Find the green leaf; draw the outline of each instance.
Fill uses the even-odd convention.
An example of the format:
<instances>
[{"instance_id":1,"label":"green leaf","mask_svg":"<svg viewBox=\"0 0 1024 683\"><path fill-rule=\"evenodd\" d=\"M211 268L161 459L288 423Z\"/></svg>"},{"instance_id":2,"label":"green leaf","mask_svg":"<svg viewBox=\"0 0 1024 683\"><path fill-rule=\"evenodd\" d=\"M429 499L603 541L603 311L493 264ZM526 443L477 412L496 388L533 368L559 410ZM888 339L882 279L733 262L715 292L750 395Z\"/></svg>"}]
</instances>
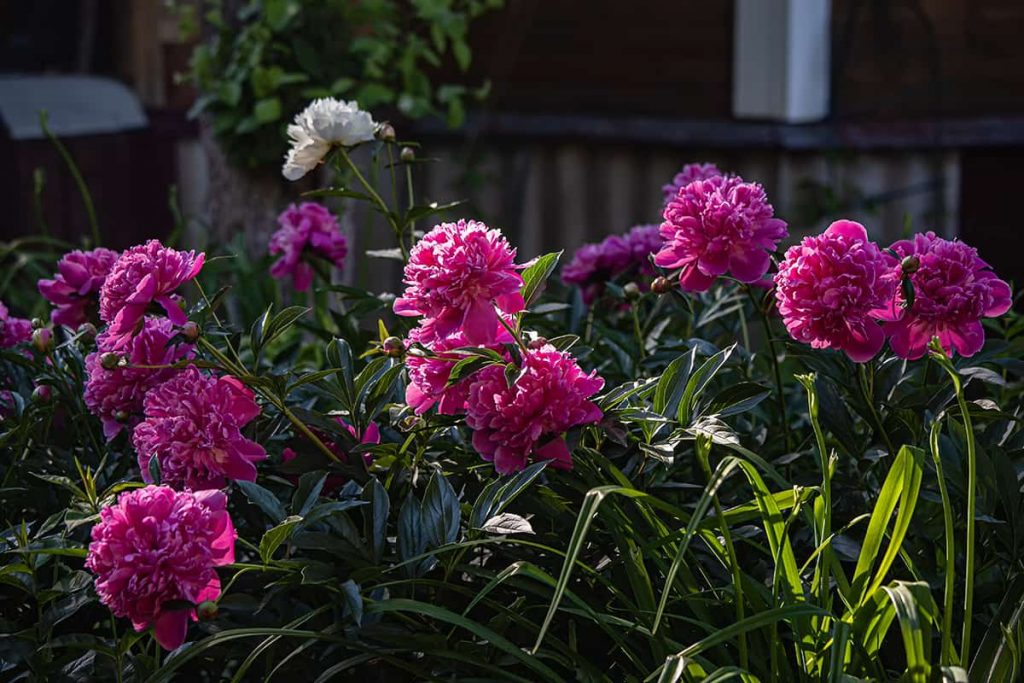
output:
<instances>
[{"instance_id":1,"label":"green leaf","mask_svg":"<svg viewBox=\"0 0 1024 683\"><path fill-rule=\"evenodd\" d=\"M302 474L292 498L291 506L292 514L303 518L316 503L327 477L327 473L314 471Z\"/></svg>"},{"instance_id":2,"label":"green leaf","mask_svg":"<svg viewBox=\"0 0 1024 683\"><path fill-rule=\"evenodd\" d=\"M479 495L473 506L470 516L470 525L474 528L480 528L486 520L501 513L543 472L549 461L541 461L532 464L515 474L490 482Z\"/></svg>"},{"instance_id":3,"label":"green leaf","mask_svg":"<svg viewBox=\"0 0 1024 683\"><path fill-rule=\"evenodd\" d=\"M726 363L736 347L735 343L707 359L692 375L687 382L686 387L680 400L677 412L677 419L680 424L684 425L688 424L693 413L693 409L696 402L705 388Z\"/></svg>"},{"instance_id":4,"label":"green leaf","mask_svg":"<svg viewBox=\"0 0 1024 683\"><path fill-rule=\"evenodd\" d=\"M653 399L653 407L654 411L667 417L676 414L678 405L695 363L696 353L696 347L692 347L688 352L679 356L672 361L661 376L656 386Z\"/></svg>"},{"instance_id":5,"label":"green leaf","mask_svg":"<svg viewBox=\"0 0 1024 683\"><path fill-rule=\"evenodd\" d=\"M369 504L362 509L367 530L366 535L370 546L372 558L375 563L380 563L386 548L386 535L387 525L390 508L390 502L387 491L376 477L371 477L369 481L363 488L361 498Z\"/></svg>"},{"instance_id":6,"label":"green leaf","mask_svg":"<svg viewBox=\"0 0 1024 683\"><path fill-rule=\"evenodd\" d=\"M761 402L771 394L771 390L760 385L749 382L742 382L730 386L718 393L701 412L708 415L715 415L722 417L738 414L750 410Z\"/></svg>"},{"instance_id":7,"label":"green leaf","mask_svg":"<svg viewBox=\"0 0 1024 683\"><path fill-rule=\"evenodd\" d=\"M276 526L268 530L263 536L259 545L259 551L261 559L265 564L269 562L277 548L288 539L294 530L296 525L302 521L302 517L294 515L288 517Z\"/></svg>"},{"instance_id":8,"label":"green leaf","mask_svg":"<svg viewBox=\"0 0 1024 683\"><path fill-rule=\"evenodd\" d=\"M275 97L269 97L256 102L253 109L253 116L259 123L264 124L270 123L279 120L281 116L281 103L279 98Z\"/></svg>"},{"instance_id":9,"label":"green leaf","mask_svg":"<svg viewBox=\"0 0 1024 683\"><path fill-rule=\"evenodd\" d=\"M442 473L435 472L427 486L422 504L421 517L424 533L431 547L438 547L456 541L459 533L461 514L458 497L448 480Z\"/></svg>"},{"instance_id":10,"label":"green leaf","mask_svg":"<svg viewBox=\"0 0 1024 683\"><path fill-rule=\"evenodd\" d=\"M538 296L549 275L554 271L563 252L559 251L541 256L534 260L522 273L523 284L521 291L527 309Z\"/></svg>"},{"instance_id":11,"label":"green leaf","mask_svg":"<svg viewBox=\"0 0 1024 683\"><path fill-rule=\"evenodd\" d=\"M255 504L258 507L272 520L276 523L282 520L287 516L283 506L276 496L270 491L253 482L238 480L236 483L251 503Z\"/></svg>"}]
</instances>

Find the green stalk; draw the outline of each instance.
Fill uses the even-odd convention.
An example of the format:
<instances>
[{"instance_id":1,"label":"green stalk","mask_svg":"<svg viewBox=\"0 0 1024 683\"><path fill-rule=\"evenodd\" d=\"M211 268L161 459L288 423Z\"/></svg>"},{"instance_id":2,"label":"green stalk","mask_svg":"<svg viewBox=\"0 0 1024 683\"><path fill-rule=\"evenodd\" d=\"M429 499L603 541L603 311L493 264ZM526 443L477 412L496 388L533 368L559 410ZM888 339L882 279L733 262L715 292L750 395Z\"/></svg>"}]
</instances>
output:
<instances>
[{"instance_id":1,"label":"green stalk","mask_svg":"<svg viewBox=\"0 0 1024 683\"><path fill-rule=\"evenodd\" d=\"M92 235L92 248L101 245L101 235L92 199L84 180L78 168L67 149L51 131L48 125L48 113L44 110L39 113L40 126L44 134L54 146L65 163L78 189L85 207Z\"/></svg>"},{"instance_id":2,"label":"green stalk","mask_svg":"<svg viewBox=\"0 0 1024 683\"><path fill-rule=\"evenodd\" d=\"M782 421L785 441L787 451L792 448L788 415L783 388L781 369L777 356L775 343L771 329L771 325L766 313L760 305L750 285L744 285L746 290L761 319L765 336L765 340L768 345L776 388L777 400Z\"/></svg>"},{"instance_id":3,"label":"green stalk","mask_svg":"<svg viewBox=\"0 0 1024 683\"><path fill-rule=\"evenodd\" d=\"M897 452L883 425L879 414L875 408L874 403L873 378L873 364L870 360L868 363L858 363L858 369L859 377L862 393L874 423L874 427L884 442L891 456L895 456ZM872 371L869 375L868 368L869 362L872 366Z\"/></svg>"},{"instance_id":4,"label":"green stalk","mask_svg":"<svg viewBox=\"0 0 1024 683\"><path fill-rule=\"evenodd\" d=\"M634 333L638 347L638 360L642 361L645 357L644 336L641 329L637 307L638 302L631 302L630 307L632 316L633 328Z\"/></svg>"},{"instance_id":5,"label":"green stalk","mask_svg":"<svg viewBox=\"0 0 1024 683\"><path fill-rule=\"evenodd\" d=\"M816 591L819 603L825 610L830 608L828 597L829 578L828 574L832 559L832 546L828 540L831 535L831 513L832 509L831 482L832 468L823 431L819 419L819 399L814 386L815 376L811 374L796 377L805 388L806 392L809 417L815 436L822 476L820 521L816 519L816 545L823 547L818 559L815 573L817 580L817 587ZM815 505L815 517L818 518L818 505Z\"/></svg>"},{"instance_id":6,"label":"green stalk","mask_svg":"<svg viewBox=\"0 0 1024 683\"><path fill-rule=\"evenodd\" d=\"M941 642L940 666L948 666L954 663L955 651L952 642L952 627L953 605L955 594L955 542L952 509L942 467L939 445L941 426L940 420L935 420L931 426L929 442L937 476L943 508L945 531L945 579L943 609L943 622Z\"/></svg>"},{"instance_id":7,"label":"green stalk","mask_svg":"<svg viewBox=\"0 0 1024 683\"><path fill-rule=\"evenodd\" d=\"M353 174L390 224L396 237L404 261L408 261L408 252L403 239L403 231L396 221L393 214L390 210L387 205L374 188L366 179L352 160L346 149L340 148L341 156Z\"/></svg>"}]
</instances>

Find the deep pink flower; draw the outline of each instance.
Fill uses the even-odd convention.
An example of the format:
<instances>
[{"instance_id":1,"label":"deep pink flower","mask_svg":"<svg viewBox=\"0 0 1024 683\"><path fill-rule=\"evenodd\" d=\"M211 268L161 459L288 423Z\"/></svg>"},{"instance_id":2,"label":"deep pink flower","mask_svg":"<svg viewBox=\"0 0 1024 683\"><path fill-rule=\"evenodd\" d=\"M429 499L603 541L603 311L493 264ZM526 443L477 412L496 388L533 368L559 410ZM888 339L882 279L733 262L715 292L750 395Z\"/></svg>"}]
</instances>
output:
<instances>
[{"instance_id":1,"label":"deep pink flower","mask_svg":"<svg viewBox=\"0 0 1024 683\"><path fill-rule=\"evenodd\" d=\"M793 338L816 348L841 348L854 362L864 362L875 356L884 344L885 335L878 321L891 311L898 283L894 270L894 259L883 252L868 236L863 226L848 220L835 221L822 235L807 237L787 251L775 277L777 306L786 327Z\"/></svg>"},{"instance_id":2,"label":"deep pink flower","mask_svg":"<svg viewBox=\"0 0 1024 683\"><path fill-rule=\"evenodd\" d=\"M58 264L56 273L53 279L40 279L37 284L39 292L56 307L51 314L51 319L54 324L68 326L76 329L91 318L97 310L100 290L106 278L119 256L118 252L103 248L99 248L86 252L75 250L64 255Z\"/></svg>"},{"instance_id":3,"label":"deep pink flower","mask_svg":"<svg viewBox=\"0 0 1024 683\"><path fill-rule=\"evenodd\" d=\"M272 265L270 272L273 277L281 279L291 276L295 290L304 291L310 287L314 273L312 266L303 259L304 254L322 257L340 269L348 252L347 240L342 233L337 220L324 206L313 202L305 202L297 206L292 204L278 216L279 229L272 235L269 245L269 254L282 256Z\"/></svg>"},{"instance_id":4,"label":"deep pink flower","mask_svg":"<svg viewBox=\"0 0 1024 683\"><path fill-rule=\"evenodd\" d=\"M580 286L585 304L591 304L603 293L606 283L628 270L635 260L631 244L622 235L611 235L599 243L585 244L576 251L572 259L562 270L561 276L564 283Z\"/></svg>"},{"instance_id":5,"label":"deep pink flower","mask_svg":"<svg viewBox=\"0 0 1024 683\"><path fill-rule=\"evenodd\" d=\"M786 223L773 217L773 209L760 185L744 182L740 177L719 177L697 180L682 188L666 206L660 231L665 243L654 259L658 266L670 269L680 268L680 284L684 290L698 292L707 290L718 276L728 273L741 282L752 283L760 280L770 267L770 254L787 234Z\"/></svg>"},{"instance_id":6,"label":"deep pink flower","mask_svg":"<svg viewBox=\"0 0 1024 683\"><path fill-rule=\"evenodd\" d=\"M456 223L442 223L431 230L413 248L404 271L405 293L394 302L394 311L400 316L426 316L422 324L426 334L435 339L446 337L460 329L470 344L489 344L494 342L498 317L495 306L508 315L524 310L525 305L520 291L523 281L514 262L515 252L498 230L490 229L481 222L460 220Z\"/></svg>"},{"instance_id":7,"label":"deep pink flower","mask_svg":"<svg viewBox=\"0 0 1024 683\"><path fill-rule=\"evenodd\" d=\"M417 414L421 414L437 403L439 414L455 415L465 411L471 378L467 377L447 388L453 365L469 356L451 352L455 349L470 346L462 332L458 331L442 339L422 341L427 336L421 326L410 331L408 337L409 343L419 342L430 349L434 356L428 357L408 354L405 361L409 376L409 383L406 389L406 402ZM495 335L495 343L486 347L502 353L501 345L514 341L508 330L499 323ZM515 321L507 321L511 327Z\"/></svg>"},{"instance_id":8,"label":"deep pink flower","mask_svg":"<svg viewBox=\"0 0 1024 683\"><path fill-rule=\"evenodd\" d=\"M564 439L564 432L572 427L599 421L603 411L587 399L603 387L604 381L593 372L586 374L580 369L573 357L548 343L525 354L521 373L514 385L510 387L502 365L488 366L474 375L468 398L466 422L473 431L472 444L485 460L493 461L497 472L503 474L522 470L532 454L536 460L553 460L551 466L563 469L572 469L571 453Z\"/></svg>"},{"instance_id":9,"label":"deep pink flower","mask_svg":"<svg viewBox=\"0 0 1024 683\"><path fill-rule=\"evenodd\" d=\"M631 250L633 262L638 268L640 273L647 276L651 276L655 274L654 266L651 262L651 255L656 253L660 250L664 243L660 233L660 226L656 224L636 225L626 234L625 239Z\"/></svg>"},{"instance_id":10,"label":"deep pink flower","mask_svg":"<svg viewBox=\"0 0 1024 683\"><path fill-rule=\"evenodd\" d=\"M711 178L724 175L716 165L711 163L691 163L685 165L674 177L671 183L666 184L662 188L664 196L664 205L676 197L680 189L697 180L707 180Z\"/></svg>"},{"instance_id":11,"label":"deep pink flower","mask_svg":"<svg viewBox=\"0 0 1024 683\"><path fill-rule=\"evenodd\" d=\"M219 488L225 485L227 479L253 481L256 477L255 463L267 457L263 447L243 436L241 429L260 414L260 410L251 391L235 378L227 376L217 378L203 374L192 365L148 392L144 402L144 419L134 428L133 439L143 477L150 482L149 461L155 456L159 461L162 481L176 488Z\"/></svg>"},{"instance_id":12,"label":"deep pink flower","mask_svg":"<svg viewBox=\"0 0 1024 683\"><path fill-rule=\"evenodd\" d=\"M182 284L196 277L203 265L205 258L203 253L196 255L194 251L184 252L165 247L156 239L126 250L116 261L100 291L100 319L109 324L108 332L113 339L122 340L131 335L152 304L156 304L163 308L171 322L180 326L188 320L179 303L180 299L175 293Z\"/></svg>"},{"instance_id":13,"label":"deep pink flower","mask_svg":"<svg viewBox=\"0 0 1024 683\"><path fill-rule=\"evenodd\" d=\"M236 532L226 507L226 496L220 491L177 492L167 486L148 486L122 493L115 504L100 511L100 522L92 528L86 567L96 575L95 588L100 599L115 616L129 618L137 632L153 626L155 639L167 651L181 646L187 635L188 621L197 619L195 608L181 604L216 600L220 596L221 586L215 567L233 563Z\"/></svg>"},{"instance_id":14,"label":"deep pink flower","mask_svg":"<svg viewBox=\"0 0 1024 683\"><path fill-rule=\"evenodd\" d=\"M949 241L929 232L891 245L901 257L916 256L919 262L917 270L909 275L914 291L914 300L909 310L905 310L899 320L886 323L885 327L894 353L903 358L916 359L923 356L931 339L937 336L947 354L952 355L953 351L967 357L977 353L984 346L984 330L980 318L1001 316L1012 306L1010 286L991 270L989 265L978 256L977 250L960 241Z\"/></svg>"},{"instance_id":15,"label":"deep pink flower","mask_svg":"<svg viewBox=\"0 0 1024 683\"><path fill-rule=\"evenodd\" d=\"M84 396L86 407L102 421L105 437L109 440L114 438L124 426L131 430L141 419L144 399L149 390L178 373L177 369L144 367L170 365L192 356L193 346L186 343L168 344L177 331L166 318L146 317L138 334L125 345L118 347L107 332L100 333L96 338L97 350L86 357L85 364L87 374ZM122 355L128 364L124 367L104 368L101 359L108 352Z\"/></svg>"},{"instance_id":16,"label":"deep pink flower","mask_svg":"<svg viewBox=\"0 0 1024 683\"><path fill-rule=\"evenodd\" d=\"M11 316L6 306L0 301L0 348L10 348L19 344L26 343L31 340L32 334L32 328L31 321L24 319Z\"/></svg>"}]
</instances>

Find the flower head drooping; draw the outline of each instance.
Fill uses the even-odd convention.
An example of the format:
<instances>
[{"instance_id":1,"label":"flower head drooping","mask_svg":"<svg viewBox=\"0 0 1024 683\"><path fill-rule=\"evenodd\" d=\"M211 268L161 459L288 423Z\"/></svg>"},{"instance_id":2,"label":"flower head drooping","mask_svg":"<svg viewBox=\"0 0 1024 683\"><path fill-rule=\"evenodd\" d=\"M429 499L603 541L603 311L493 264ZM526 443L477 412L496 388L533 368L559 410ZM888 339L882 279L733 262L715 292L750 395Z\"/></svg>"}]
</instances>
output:
<instances>
[{"instance_id":1,"label":"flower head drooping","mask_svg":"<svg viewBox=\"0 0 1024 683\"><path fill-rule=\"evenodd\" d=\"M153 626L156 640L165 650L174 650L185 641L189 619L197 620L194 607L183 606L182 602L195 604L219 598L222 589L215 567L234 563L235 530L226 507L226 496L220 491L177 492L167 486L148 486L122 493L115 504L100 511L100 521L92 530L86 567L96 575L95 589L101 601L115 616L129 618L137 632Z\"/></svg>"},{"instance_id":2,"label":"flower head drooping","mask_svg":"<svg viewBox=\"0 0 1024 683\"><path fill-rule=\"evenodd\" d=\"M718 276L728 273L741 282L752 283L760 280L770 267L770 254L788 233L785 222L773 217L773 210L759 184L744 182L740 177L717 177L696 181L684 186L666 206L660 231L665 243L654 259L658 266L671 269L680 268L680 284L684 290L697 292L706 291Z\"/></svg>"},{"instance_id":3,"label":"flower head drooping","mask_svg":"<svg viewBox=\"0 0 1024 683\"><path fill-rule=\"evenodd\" d=\"M843 350L854 362L864 362L875 356L884 344L885 335L878 321L887 317L892 308L898 282L894 269L895 261L870 240L863 226L852 221L842 220L833 223L822 235L807 237L787 251L775 277L777 306L786 327L793 338L816 348L833 348Z\"/></svg>"},{"instance_id":4,"label":"flower head drooping","mask_svg":"<svg viewBox=\"0 0 1024 683\"><path fill-rule=\"evenodd\" d=\"M10 315L6 306L0 301L0 349L13 347L19 344L26 343L31 339L33 331L31 321L22 318L18 318Z\"/></svg>"},{"instance_id":5,"label":"flower head drooping","mask_svg":"<svg viewBox=\"0 0 1024 683\"><path fill-rule=\"evenodd\" d=\"M495 341L498 319L496 307L508 315L524 310L525 304L520 292L523 282L514 261L515 253L499 230L490 229L481 222L460 220L456 223L442 223L431 230L413 248L404 271L405 292L394 303L395 314L406 316L423 316L424 341L446 337L461 329L468 344L489 344Z\"/></svg>"},{"instance_id":6,"label":"flower head drooping","mask_svg":"<svg viewBox=\"0 0 1024 683\"><path fill-rule=\"evenodd\" d=\"M192 355L193 346L185 343L169 344L177 331L166 318L146 317L139 333L130 339L127 345L115 346L115 340L106 331L97 336L97 350L87 356L85 363L87 375L84 397L87 408L102 421L105 437L109 440L114 438L124 426L131 430L142 418L144 398L149 390L177 374L178 370L169 367L155 368L151 366L168 366ZM104 356L124 353L125 366L104 367Z\"/></svg>"},{"instance_id":7,"label":"flower head drooping","mask_svg":"<svg viewBox=\"0 0 1024 683\"><path fill-rule=\"evenodd\" d=\"M219 488L225 485L227 479L253 481L256 477L255 463L267 457L263 447L242 435L241 429L261 413L251 391L233 377L210 377L191 366L148 392L144 402L144 419L134 428L133 439L143 477L150 482L150 458L158 458L162 480L175 488Z\"/></svg>"},{"instance_id":8,"label":"flower head drooping","mask_svg":"<svg viewBox=\"0 0 1024 683\"><path fill-rule=\"evenodd\" d=\"M195 278L203 266L205 255L201 253L179 251L163 246L157 239L149 241L126 250L115 263L100 290L100 318L109 325L108 334L119 343L131 335L151 305L156 304L163 308L172 323L182 326L188 319L182 310L175 292L183 284Z\"/></svg>"},{"instance_id":9,"label":"flower head drooping","mask_svg":"<svg viewBox=\"0 0 1024 683\"><path fill-rule=\"evenodd\" d=\"M99 248L86 252L75 250L64 255L58 264L58 270L53 279L40 279L37 284L39 292L56 307L50 316L54 324L67 326L76 329L91 318L97 311L100 290L106 278L119 256L118 252L103 248Z\"/></svg>"},{"instance_id":10,"label":"flower head drooping","mask_svg":"<svg viewBox=\"0 0 1024 683\"><path fill-rule=\"evenodd\" d=\"M917 258L917 270L907 274L913 286L914 298L911 306L896 320L885 323L893 352L905 359L917 359L924 355L931 339L937 336L947 355L955 351L965 358L976 353L984 346L983 317L997 317L1008 311L1012 303L1010 286L991 270L989 265L978 256L977 250L962 242L946 240L928 232L895 243L892 247L902 258L913 256Z\"/></svg>"},{"instance_id":11,"label":"flower head drooping","mask_svg":"<svg viewBox=\"0 0 1024 683\"><path fill-rule=\"evenodd\" d=\"M268 253L281 256L271 267L270 274L279 279L291 276L294 288L299 291L307 291L312 282L314 272L311 265L303 259L304 254L322 257L340 269L348 252L347 240L342 233L337 220L324 206L313 202L305 202L297 206L292 204L278 216L279 229L271 236Z\"/></svg>"},{"instance_id":12,"label":"flower head drooping","mask_svg":"<svg viewBox=\"0 0 1024 683\"><path fill-rule=\"evenodd\" d=\"M282 173L286 179L294 181L303 177L320 163L334 145L351 147L374 139L376 125L369 113L359 109L358 103L330 98L323 98L315 100L296 116L293 123L288 126L287 131L292 147L286 155Z\"/></svg>"},{"instance_id":13,"label":"flower head drooping","mask_svg":"<svg viewBox=\"0 0 1024 683\"><path fill-rule=\"evenodd\" d=\"M433 356L421 356L409 353L405 361L409 376L409 383L406 389L406 402L417 414L421 414L437 403L439 414L452 415L464 413L472 379L468 377L447 387L453 367L468 356L452 352L456 349L470 346L461 330L446 337L428 342L421 341L427 336L421 326L410 331L408 338L410 344L418 342L429 348ZM499 324L495 332L495 342L486 348L502 353L501 345L515 341L507 329ZM507 321L511 328L514 321Z\"/></svg>"},{"instance_id":14,"label":"flower head drooping","mask_svg":"<svg viewBox=\"0 0 1024 683\"><path fill-rule=\"evenodd\" d=\"M705 180L724 175L716 165L711 163L691 163L685 165L674 177L671 183L665 184L662 188L665 206L675 197L682 188L697 180Z\"/></svg>"},{"instance_id":15,"label":"flower head drooping","mask_svg":"<svg viewBox=\"0 0 1024 683\"><path fill-rule=\"evenodd\" d=\"M497 472L503 474L523 470L532 453L535 460L552 460L552 466L562 469L572 469L571 453L564 439L564 432L573 427L600 421L603 411L587 399L603 387L604 381L593 372L586 374L579 367L573 357L548 343L524 353L521 374L510 388L503 365L488 366L475 375L469 391L466 422L473 431L472 444L485 460L493 461Z\"/></svg>"}]
</instances>

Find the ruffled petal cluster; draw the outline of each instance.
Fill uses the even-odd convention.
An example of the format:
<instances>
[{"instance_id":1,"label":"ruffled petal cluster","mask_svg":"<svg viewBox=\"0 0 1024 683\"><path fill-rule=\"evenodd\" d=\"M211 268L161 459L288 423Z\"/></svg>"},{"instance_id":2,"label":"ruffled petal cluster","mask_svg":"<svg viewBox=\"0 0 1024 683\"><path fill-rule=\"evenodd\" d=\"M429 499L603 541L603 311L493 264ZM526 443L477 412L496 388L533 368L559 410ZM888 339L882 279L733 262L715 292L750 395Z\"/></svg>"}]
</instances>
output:
<instances>
[{"instance_id":1,"label":"ruffled petal cluster","mask_svg":"<svg viewBox=\"0 0 1024 683\"><path fill-rule=\"evenodd\" d=\"M315 100L296 116L293 123L286 128L292 146L286 155L282 173L286 179L294 181L303 177L320 163L334 145L353 147L374 138L376 124L369 113L359 109L358 103L330 98L322 98Z\"/></svg>"},{"instance_id":2,"label":"ruffled petal cluster","mask_svg":"<svg viewBox=\"0 0 1024 683\"><path fill-rule=\"evenodd\" d=\"M281 256L271 267L270 274L279 280L290 276L296 291L307 291L312 282L314 273L312 266L302 257L314 256L325 259L339 269L343 267L348 245L336 218L326 207L314 202L305 202L298 205L292 204L278 216L279 229L271 236L268 253Z\"/></svg>"},{"instance_id":3,"label":"ruffled petal cluster","mask_svg":"<svg viewBox=\"0 0 1024 683\"><path fill-rule=\"evenodd\" d=\"M1010 286L993 272L988 264L978 256L977 250L962 242L946 240L928 232L895 243L891 247L902 257L916 257L916 264L907 275L912 283L914 295L912 305L904 310L898 320L887 322L885 326L893 352L906 359L916 359L925 355L930 340L937 336L945 351L950 355L955 351L966 358L981 350L985 338L981 318L1000 316L1008 311L1012 303Z\"/></svg>"},{"instance_id":4,"label":"ruffled petal cluster","mask_svg":"<svg viewBox=\"0 0 1024 683\"><path fill-rule=\"evenodd\" d=\"M425 337L431 340L445 338L460 329L470 344L489 344L494 342L498 321L497 309L508 315L524 310L524 302L520 292L523 282L514 261L515 253L501 233L479 222L461 220L456 223L443 223L432 229L413 248L404 271L405 292L394 302L394 310L397 315L426 317L421 323Z\"/></svg>"},{"instance_id":5,"label":"ruffled petal cluster","mask_svg":"<svg viewBox=\"0 0 1024 683\"><path fill-rule=\"evenodd\" d=\"M497 472L505 474L523 469L532 455L535 460L552 460L552 466L564 469L572 468L571 453L564 439L564 432L573 427L599 421L603 413L589 398L603 387L604 381L593 372L585 374L570 354L558 350L549 343L525 353L519 378L509 387L504 365L488 366L474 375L467 403L466 423L473 431L472 444L485 460L493 461Z\"/></svg>"},{"instance_id":6,"label":"ruffled petal cluster","mask_svg":"<svg viewBox=\"0 0 1024 683\"><path fill-rule=\"evenodd\" d=\"M233 563L236 532L226 508L226 496L218 491L179 492L165 486L149 486L122 493L114 505L101 510L99 523L92 528L86 567L96 575L95 588L100 600L116 616L130 619L136 632L152 626L157 642L167 650L177 649L186 639L189 620L197 620L194 604L220 597L221 585L215 567Z\"/></svg>"},{"instance_id":7,"label":"ruffled petal cluster","mask_svg":"<svg viewBox=\"0 0 1024 683\"><path fill-rule=\"evenodd\" d=\"M632 272L646 276L654 275L654 270L649 256L660 249L662 242L658 225L638 225L625 234L609 236L599 243L586 244L576 251L571 261L563 268L561 276L564 283L579 286L585 303L591 304L603 293L606 283L624 274Z\"/></svg>"},{"instance_id":8,"label":"ruffled petal cluster","mask_svg":"<svg viewBox=\"0 0 1024 683\"><path fill-rule=\"evenodd\" d=\"M144 419L134 428L133 441L144 480L150 481L149 462L152 457L158 460L162 481L176 488L221 488L228 479L254 481L256 477L255 463L267 457L264 447L242 435L242 428L259 415L260 411L252 392L233 377L214 377L205 375L192 365L149 391L144 400Z\"/></svg>"},{"instance_id":9,"label":"ruffled petal cluster","mask_svg":"<svg viewBox=\"0 0 1024 683\"><path fill-rule=\"evenodd\" d=\"M714 163L691 163L685 165L673 178L672 182L663 185L664 205L675 198L679 191L694 181L703 180L725 175Z\"/></svg>"},{"instance_id":10,"label":"ruffled petal cluster","mask_svg":"<svg viewBox=\"0 0 1024 683\"><path fill-rule=\"evenodd\" d=\"M156 239L126 250L116 261L100 290L100 319L109 324L108 333L112 339L123 340L130 336L151 306L156 305L163 309L169 319L176 325L183 325L188 320L175 293L180 286L196 277L203 266L205 255L201 253L178 251L164 246Z\"/></svg>"},{"instance_id":11,"label":"ruffled petal cluster","mask_svg":"<svg viewBox=\"0 0 1024 683\"><path fill-rule=\"evenodd\" d=\"M84 399L87 408L102 421L105 437L112 440L124 426L131 430L141 419L146 394L151 389L177 374L179 370L167 367L155 368L151 366L167 366L192 356L193 346L184 342L173 344L169 342L177 333L170 321L164 318L146 317L140 330L126 345L116 346L117 339L104 332L97 336L97 350L86 357L85 364L87 375L85 384ZM103 367L102 359L105 353L123 354L125 365L108 369Z\"/></svg>"},{"instance_id":12,"label":"ruffled petal cluster","mask_svg":"<svg viewBox=\"0 0 1024 683\"><path fill-rule=\"evenodd\" d=\"M95 315L98 310L99 293L104 281L119 257L119 253L102 247L86 252L75 250L64 255L58 264L56 273L53 279L40 279L37 284L39 292L56 307L51 314L51 321L57 325L64 325L76 329Z\"/></svg>"},{"instance_id":13,"label":"ruffled petal cluster","mask_svg":"<svg viewBox=\"0 0 1024 683\"><path fill-rule=\"evenodd\" d=\"M852 221L842 220L834 223L821 235L807 237L787 251L775 277L777 308L792 338L816 348L842 349L854 362L863 362L877 355L886 340L879 321L891 315L899 281L894 259L869 240L865 227Z\"/></svg>"},{"instance_id":14,"label":"ruffled petal cluster","mask_svg":"<svg viewBox=\"0 0 1024 683\"><path fill-rule=\"evenodd\" d=\"M665 244L655 257L657 266L669 269L680 269L680 285L684 290L696 292L706 291L718 276L729 274L740 282L753 283L761 279L771 266L770 255L788 234L785 222L773 217L773 209L760 185L744 182L741 178L716 176L706 180L697 180L681 188L665 207L660 231Z\"/></svg>"},{"instance_id":15,"label":"ruffled petal cluster","mask_svg":"<svg viewBox=\"0 0 1024 683\"><path fill-rule=\"evenodd\" d=\"M0 301L0 348L10 348L15 346L30 341L32 334L32 328L31 321L21 318L11 316L6 306Z\"/></svg>"}]
</instances>

